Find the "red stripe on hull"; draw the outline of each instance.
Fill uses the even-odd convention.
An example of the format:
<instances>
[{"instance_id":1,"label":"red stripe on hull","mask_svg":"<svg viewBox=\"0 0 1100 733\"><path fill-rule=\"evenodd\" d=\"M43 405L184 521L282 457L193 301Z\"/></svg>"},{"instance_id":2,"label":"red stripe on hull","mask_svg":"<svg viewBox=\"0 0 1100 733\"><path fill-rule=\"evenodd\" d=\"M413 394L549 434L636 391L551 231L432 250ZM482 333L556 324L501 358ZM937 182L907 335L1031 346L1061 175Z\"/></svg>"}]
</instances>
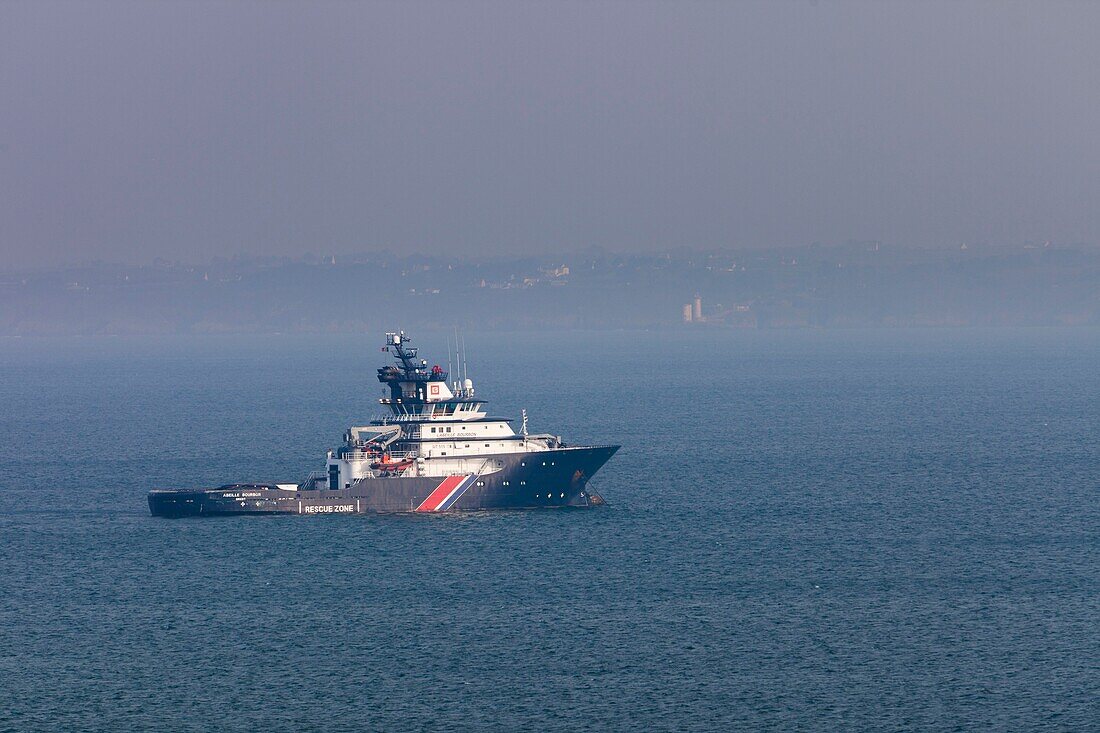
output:
<instances>
[{"instance_id":1,"label":"red stripe on hull","mask_svg":"<svg viewBox=\"0 0 1100 733\"><path fill-rule=\"evenodd\" d=\"M458 476L451 476L447 478L417 507L416 511L436 511L453 489L454 489L467 477L460 475Z\"/></svg>"}]
</instances>

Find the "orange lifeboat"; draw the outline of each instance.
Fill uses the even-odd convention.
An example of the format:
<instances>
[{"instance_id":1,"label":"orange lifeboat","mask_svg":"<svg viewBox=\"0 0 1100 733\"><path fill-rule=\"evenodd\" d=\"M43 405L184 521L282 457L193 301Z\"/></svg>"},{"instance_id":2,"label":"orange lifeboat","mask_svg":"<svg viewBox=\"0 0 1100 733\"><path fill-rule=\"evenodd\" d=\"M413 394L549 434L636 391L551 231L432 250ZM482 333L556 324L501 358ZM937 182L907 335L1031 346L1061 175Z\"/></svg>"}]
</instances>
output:
<instances>
[{"instance_id":1,"label":"orange lifeboat","mask_svg":"<svg viewBox=\"0 0 1100 733\"><path fill-rule=\"evenodd\" d=\"M398 473L403 471L413 464L413 459L409 458L393 461L389 455L383 455L381 460L370 464L370 468L373 470Z\"/></svg>"}]
</instances>

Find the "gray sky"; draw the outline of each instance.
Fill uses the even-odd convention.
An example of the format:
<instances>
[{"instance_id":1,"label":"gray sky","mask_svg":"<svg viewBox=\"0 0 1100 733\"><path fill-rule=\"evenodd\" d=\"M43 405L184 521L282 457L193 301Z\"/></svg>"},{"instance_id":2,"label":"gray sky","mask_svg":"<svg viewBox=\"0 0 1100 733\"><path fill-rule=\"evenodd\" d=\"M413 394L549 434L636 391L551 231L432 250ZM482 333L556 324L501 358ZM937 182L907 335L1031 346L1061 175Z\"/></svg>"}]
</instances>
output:
<instances>
[{"instance_id":1,"label":"gray sky","mask_svg":"<svg viewBox=\"0 0 1100 733\"><path fill-rule=\"evenodd\" d=\"M468 253L532 252L597 245L628 251L678 246L771 246L857 238L907 245L1100 240L1100 3L598 3L319 3L19 2L0 2L0 249L6 265L35 266L90 259L148 261L157 256L193 260L237 252L283 254L359 251L384 247Z\"/></svg>"}]
</instances>

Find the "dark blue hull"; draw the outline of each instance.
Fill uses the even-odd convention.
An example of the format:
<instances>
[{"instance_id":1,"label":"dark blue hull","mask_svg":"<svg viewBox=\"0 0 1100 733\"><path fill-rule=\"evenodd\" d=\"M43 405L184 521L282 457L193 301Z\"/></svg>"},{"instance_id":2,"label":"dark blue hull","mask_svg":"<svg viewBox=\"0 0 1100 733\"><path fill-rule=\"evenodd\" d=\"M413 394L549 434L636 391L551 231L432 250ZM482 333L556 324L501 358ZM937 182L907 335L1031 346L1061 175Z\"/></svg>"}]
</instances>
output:
<instances>
[{"instance_id":1,"label":"dark blue hull","mask_svg":"<svg viewBox=\"0 0 1100 733\"><path fill-rule=\"evenodd\" d=\"M503 467L491 473L436 477L395 477L362 479L344 489L310 489L286 490L273 487L239 485L231 488L188 490L153 490L148 497L151 514L155 516L173 517L254 514L349 514L462 511L564 507L586 507L602 504L602 499L587 488L588 481L617 450L618 445L559 449L519 454L504 454L493 456Z\"/></svg>"}]
</instances>

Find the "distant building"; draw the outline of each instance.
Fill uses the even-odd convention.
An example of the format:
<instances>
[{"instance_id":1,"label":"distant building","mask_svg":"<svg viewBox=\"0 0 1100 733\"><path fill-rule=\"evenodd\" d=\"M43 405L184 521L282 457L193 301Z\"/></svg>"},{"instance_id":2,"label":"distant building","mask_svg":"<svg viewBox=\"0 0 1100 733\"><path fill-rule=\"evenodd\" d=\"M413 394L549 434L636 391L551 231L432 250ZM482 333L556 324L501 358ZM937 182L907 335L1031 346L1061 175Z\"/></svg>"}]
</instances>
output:
<instances>
[{"instance_id":1,"label":"distant building","mask_svg":"<svg viewBox=\"0 0 1100 733\"><path fill-rule=\"evenodd\" d=\"M682 312L683 322L686 323L691 323L693 319L692 318L692 304L684 304Z\"/></svg>"},{"instance_id":2,"label":"distant building","mask_svg":"<svg viewBox=\"0 0 1100 733\"><path fill-rule=\"evenodd\" d=\"M703 321L702 308L702 301L700 296L696 294L694 301L694 307L693 320L698 321Z\"/></svg>"}]
</instances>

